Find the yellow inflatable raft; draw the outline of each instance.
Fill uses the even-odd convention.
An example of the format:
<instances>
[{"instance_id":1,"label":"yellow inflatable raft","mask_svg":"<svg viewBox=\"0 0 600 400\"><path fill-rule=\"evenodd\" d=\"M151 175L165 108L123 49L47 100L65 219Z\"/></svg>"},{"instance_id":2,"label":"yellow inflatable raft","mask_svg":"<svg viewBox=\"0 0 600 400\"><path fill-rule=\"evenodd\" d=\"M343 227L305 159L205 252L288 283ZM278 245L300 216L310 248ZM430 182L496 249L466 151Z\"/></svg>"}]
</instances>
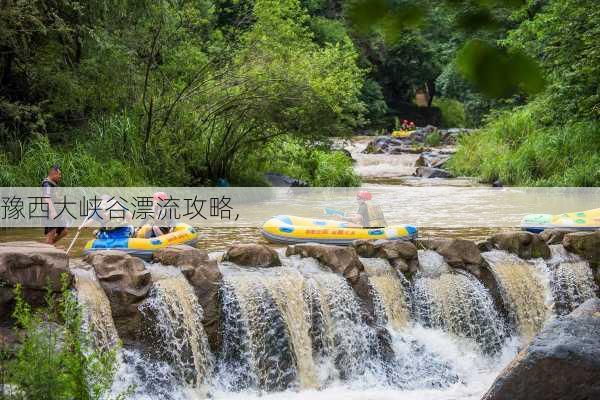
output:
<instances>
[{"instance_id":1,"label":"yellow inflatable raft","mask_svg":"<svg viewBox=\"0 0 600 400\"><path fill-rule=\"evenodd\" d=\"M261 232L266 239L272 242L289 244L289 243L312 242L327 244L349 245L353 241L359 239L403 239L407 240L415 238L417 234L417 230L414 226L405 225L393 226L382 228L360 228L350 227L348 223L340 221L319 219L306 218L286 215L280 215L270 219L264 223Z\"/></svg>"},{"instance_id":2,"label":"yellow inflatable raft","mask_svg":"<svg viewBox=\"0 0 600 400\"><path fill-rule=\"evenodd\" d=\"M144 259L150 259L153 252L169 246L181 244L195 245L198 239L198 232L192 227L186 224L177 224L172 232L153 238L139 238L141 237L123 238L94 239L87 242L84 249L85 253L89 253L100 250L119 250ZM144 229L150 228L144 225L138 234L143 234Z\"/></svg>"},{"instance_id":3,"label":"yellow inflatable raft","mask_svg":"<svg viewBox=\"0 0 600 400\"><path fill-rule=\"evenodd\" d=\"M553 215L549 214L536 214L526 215L521 222L521 228L531 232L538 233L546 229L555 228L564 228L580 230L600 230L600 208L590 210Z\"/></svg>"}]
</instances>

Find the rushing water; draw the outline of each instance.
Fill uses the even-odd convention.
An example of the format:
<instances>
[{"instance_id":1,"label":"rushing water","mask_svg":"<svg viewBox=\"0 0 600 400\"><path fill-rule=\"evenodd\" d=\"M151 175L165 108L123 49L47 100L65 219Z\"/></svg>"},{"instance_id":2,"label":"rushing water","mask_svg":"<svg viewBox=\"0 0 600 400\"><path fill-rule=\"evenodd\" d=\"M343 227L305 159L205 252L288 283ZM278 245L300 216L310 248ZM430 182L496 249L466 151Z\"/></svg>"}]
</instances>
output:
<instances>
[{"instance_id":1,"label":"rushing water","mask_svg":"<svg viewBox=\"0 0 600 400\"><path fill-rule=\"evenodd\" d=\"M368 318L363 302L344 278L331 272L314 259L281 256L283 266L266 269L243 268L230 263L221 263L224 280L221 290L222 307L222 346L219 354L211 354L202 324L202 310L191 287L179 271L172 267L147 264L153 279L151 294L140 308L144 317L144 333L140 347L128 347L120 350L120 365L112 395L133 389L133 399L259 399L420 399L478 399L489 386L497 374L516 352L552 315L552 306L561 304L570 309L593 295L596 288L591 280L589 265L559 246L552 248L553 259L526 261L500 250L483 253L496 282L512 330L507 327L488 290L473 275L450 268L438 253L431 251L419 251L420 269L410 281L383 259L362 259L374 308L374 319ZM82 263L74 269L79 299L85 306L90 324L100 346L117 341L109 303L89 267Z\"/></svg>"},{"instance_id":2,"label":"rushing water","mask_svg":"<svg viewBox=\"0 0 600 400\"><path fill-rule=\"evenodd\" d=\"M531 339L543 326L551 315L551 297L548 279L540 264L531 263L523 260L512 254L502 251L489 251L481 254L489 265L499 288L505 306L508 310L510 319L517 333L525 339Z\"/></svg>"},{"instance_id":3,"label":"rushing water","mask_svg":"<svg viewBox=\"0 0 600 400\"><path fill-rule=\"evenodd\" d=\"M85 326L94 338L95 343L99 348L108 349L118 343L118 335L113 321L110 303L104 291L100 285L96 277L94 272L88 264L81 262L71 267L71 271L74 276L75 290L76 290L78 302L83 306Z\"/></svg>"},{"instance_id":4,"label":"rushing water","mask_svg":"<svg viewBox=\"0 0 600 400\"><path fill-rule=\"evenodd\" d=\"M555 310L558 315L564 315L569 313L588 299L593 298L598 290L598 288L594 281L593 274L588 262L577 255L570 253L561 245L550 245L552 256L547 263L551 274L550 282L554 300Z\"/></svg>"}]
</instances>

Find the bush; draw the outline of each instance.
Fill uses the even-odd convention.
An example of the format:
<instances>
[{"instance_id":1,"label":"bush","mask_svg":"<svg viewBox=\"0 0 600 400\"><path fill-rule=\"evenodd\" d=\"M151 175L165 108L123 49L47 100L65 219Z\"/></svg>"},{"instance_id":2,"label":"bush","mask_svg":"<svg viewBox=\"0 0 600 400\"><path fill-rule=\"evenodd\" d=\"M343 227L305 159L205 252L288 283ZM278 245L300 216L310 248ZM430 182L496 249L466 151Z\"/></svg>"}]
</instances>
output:
<instances>
[{"instance_id":1,"label":"bush","mask_svg":"<svg viewBox=\"0 0 600 400\"><path fill-rule=\"evenodd\" d=\"M15 288L16 305L13 315L19 327L24 330L24 338L21 345L16 350L14 358L6 361L5 380L14 390L5 397L12 400L23 399L78 399L85 400L102 398L109 389L116 370L116 350L98 350L94 348L91 335L83 330L83 314L74 294L68 288L68 278L63 274L63 288L60 300L56 300L49 290L46 298L47 308L35 313L24 300L20 285Z\"/></svg>"},{"instance_id":2,"label":"bush","mask_svg":"<svg viewBox=\"0 0 600 400\"><path fill-rule=\"evenodd\" d=\"M449 162L449 167L455 174L477 176L488 182L499 179L505 184L511 185L560 186L600 186L600 123L595 121L587 122L574 122L561 126L543 126L535 117L538 113L535 103L528 106L501 114L480 131L461 138L457 152Z\"/></svg>"},{"instance_id":3,"label":"bush","mask_svg":"<svg viewBox=\"0 0 600 400\"><path fill-rule=\"evenodd\" d=\"M441 143L442 138L441 134L437 131L436 131L429 133L425 138L424 143L426 146L435 147L440 145Z\"/></svg>"},{"instance_id":4,"label":"bush","mask_svg":"<svg viewBox=\"0 0 600 400\"><path fill-rule=\"evenodd\" d=\"M240 172L232 179L233 183L246 185L250 184L258 186L267 185L263 177L266 172L279 173L308 182L312 186L329 187L333 186L344 187L360 185L360 179L355 173L352 165L352 161L347 155L340 151L332 151L327 146L315 147L286 138L277 141L266 147L261 149L251 156L247 155L241 163L236 166L235 170Z\"/></svg>"},{"instance_id":5,"label":"bush","mask_svg":"<svg viewBox=\"0 0 600 400\"><path fill-rule=\"evenodd\" d=\"M442 119L442 128L465 128L467 125L465 112L465 108L462 102L454 99L446 98L434 98L432 105L441 109Z\"/></svg>"}]
</instances>

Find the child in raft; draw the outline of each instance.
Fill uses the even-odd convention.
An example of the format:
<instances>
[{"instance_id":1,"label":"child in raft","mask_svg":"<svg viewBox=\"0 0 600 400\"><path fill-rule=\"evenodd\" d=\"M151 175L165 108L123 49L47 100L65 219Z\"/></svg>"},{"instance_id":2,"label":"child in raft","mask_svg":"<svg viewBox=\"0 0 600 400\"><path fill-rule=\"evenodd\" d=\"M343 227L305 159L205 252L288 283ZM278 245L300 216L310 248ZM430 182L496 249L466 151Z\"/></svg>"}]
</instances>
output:
<instances>
[{"instance_id":1,"label":"child in raft","mask_svg":"<svg viewBox=\"0 0 600 400\"><path fill-rule=\"evenodd\" d=\"M134 229L131 223L133 219L133 215L116 200L108 195L102 195L100 204L97 209L91 210L83 223L78 230L90 226L96 222L100 225L99 229L94 232L97 239L119 239L132 237L134 233Z\"/></svg>"}]
</instances>

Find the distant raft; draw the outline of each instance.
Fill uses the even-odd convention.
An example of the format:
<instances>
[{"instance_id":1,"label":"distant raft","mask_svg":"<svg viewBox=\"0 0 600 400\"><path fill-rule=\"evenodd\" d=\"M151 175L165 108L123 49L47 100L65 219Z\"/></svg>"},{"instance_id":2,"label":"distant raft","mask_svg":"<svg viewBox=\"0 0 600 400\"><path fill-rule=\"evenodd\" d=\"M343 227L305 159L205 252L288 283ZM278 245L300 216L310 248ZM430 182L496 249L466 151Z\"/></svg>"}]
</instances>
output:
<instances>
[{"instance_id":1,"label":"distant raft","mask_svg":"<svg viewBox=\"0 0 600 400\"><path fill-rule=\"evenodd\" d=\"M549 214L531 214L524 217L521 222L521 229L535 233L538 233L546 229L556 228L560 228L578 230L600 230L600 208L590 210L553 215Z\"/></svg>"},{"instance_id":2,"label":"distant raft","mask_svg":"<svg viewBox=\"0 0 600 400\"><path fill-rule=\"evenodd\" d=\"M265 222L261 231L262 235L268 240L275 243L286 243L284 244L308 242L327 244L349 245L356 239L400 239L409 240L417 237L417 229L409 225L401 225L378 228L362 228L350 227L347 222L331 220L307 218L285 215L278 215Z\"/></svg>"},{"instance_id":3,"label":"distant raft","mask_svg":"<svg viewBox=\"0 0 600 400\"><path fill-rule=\"evenodd\" d=\"M151 259L153 253L160 249L170 246L182 244L195 245L198 239L198 232L192 227L186 224L177 224L172 232L153 238L136 238L94 239L87 242L84 249L86 254L101 250L118 250L123 251L137 257L147 260Z\"/></svg>"}]
</instances>

